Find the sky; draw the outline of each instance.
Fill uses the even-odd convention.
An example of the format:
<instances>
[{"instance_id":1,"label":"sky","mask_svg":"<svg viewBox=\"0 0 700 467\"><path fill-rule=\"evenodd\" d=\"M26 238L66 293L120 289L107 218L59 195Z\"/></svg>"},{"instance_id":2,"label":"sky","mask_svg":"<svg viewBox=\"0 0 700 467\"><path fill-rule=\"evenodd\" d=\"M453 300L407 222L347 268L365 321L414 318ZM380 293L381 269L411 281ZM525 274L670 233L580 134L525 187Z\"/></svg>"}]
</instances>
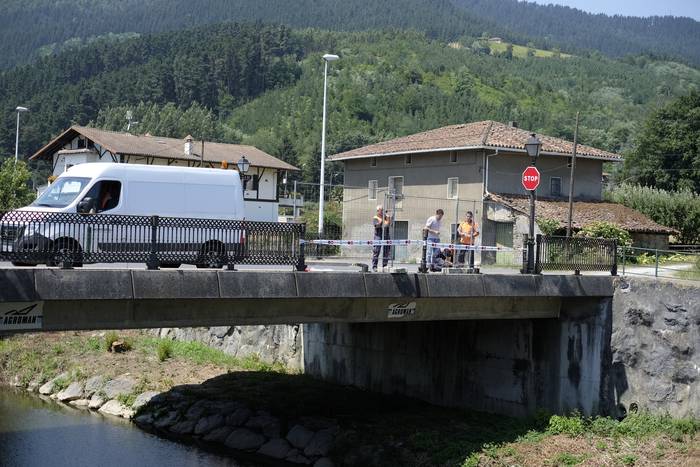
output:
<instances>
[{"instance_id":1,"label":"sky","mask_svg":"<svg viewBox=\"0 0 700 467\"><path fill-rule=\"evenodd\" d=\"M541 4L557 4L569 6L593 13L604 13L609 15L620 14L628 16L651 16L656 15L660 16L669 15L690 17L700 21L700 0L528 0Z\"/></svg>"}]
</instances>

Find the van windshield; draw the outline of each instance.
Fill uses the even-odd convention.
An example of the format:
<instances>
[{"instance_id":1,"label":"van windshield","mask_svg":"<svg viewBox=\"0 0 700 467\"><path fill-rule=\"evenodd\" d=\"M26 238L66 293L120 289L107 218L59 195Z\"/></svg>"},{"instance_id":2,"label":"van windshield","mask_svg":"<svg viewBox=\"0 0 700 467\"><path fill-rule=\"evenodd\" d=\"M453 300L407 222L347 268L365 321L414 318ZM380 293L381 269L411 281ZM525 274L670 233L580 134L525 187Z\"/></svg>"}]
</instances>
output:
<instances>
[{"instance_id":1,"label":"van windshield","mask_svg":"<svg viewBox=\"0 0 700 467\"><path fill-rule=\"evenodd\" d=\"M67 206L72 203L83 190L90 180L90 178L74 177L59 177L56 181L47 188L30 206L37 206L61 208Z\"/></svg>"}]
</instances>

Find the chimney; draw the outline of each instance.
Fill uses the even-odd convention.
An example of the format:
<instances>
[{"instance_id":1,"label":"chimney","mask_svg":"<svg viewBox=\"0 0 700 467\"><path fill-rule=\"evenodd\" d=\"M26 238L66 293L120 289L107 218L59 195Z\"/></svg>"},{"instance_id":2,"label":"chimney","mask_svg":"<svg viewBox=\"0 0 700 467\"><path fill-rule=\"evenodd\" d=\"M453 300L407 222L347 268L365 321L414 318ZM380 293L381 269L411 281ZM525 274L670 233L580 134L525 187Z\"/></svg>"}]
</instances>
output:
<instances>
[{"instance_id":1,"label":"chimney","mask_svg":"<svg viewBox=\"0 0 700 467\"><path fill-rule=\"evenodd\" d=\"M508 126L512 128L518 128L518 122L516 121L509 121Z\"/></svg>"},{"instance_id":2,"label":"chimney","mask_svg":"<svg viewBox=\"0 0 700 467\"><path fill-rule=\"evenodd\" d=\"M192 156L193 154L193 139L191 135L189 135L185 138L184 149L184 155L187 156Z\"/></svg>"}]
</instances>

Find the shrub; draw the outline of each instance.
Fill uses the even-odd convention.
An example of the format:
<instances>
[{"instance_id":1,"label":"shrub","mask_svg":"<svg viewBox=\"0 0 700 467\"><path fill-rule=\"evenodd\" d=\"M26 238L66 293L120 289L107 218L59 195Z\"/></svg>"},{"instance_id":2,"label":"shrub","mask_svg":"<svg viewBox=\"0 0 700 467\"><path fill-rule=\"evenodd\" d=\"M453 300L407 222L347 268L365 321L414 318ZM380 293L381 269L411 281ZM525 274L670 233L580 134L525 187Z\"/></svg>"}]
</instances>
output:
<instances>
[{"instance_id":1,"label":"shrub","mask_svg":"<svg viewBox=\"0 0 700 467\"><path fill-rule=\"evenodd\" d=\"M119 338L118 334L114 331L110 331L108 332L107 332L104 338L104 342L103 347L107 352L111 351L112 345L115 342L119 340Z\"/></svg>"},{"instance_id":2,"label":"shrub","mask_svg":"<svg viewBox=\"0 0 700 467\"><path fill-rule=\"evenodd\" d=\"M157 350L157 356L159 361L162 362L171 357L173 352L173 345L172 341L168 340L162 340L158 343Z\"/></svg>"},{"instance_id":3,"label":"shrub","mask_svg":"<svg viewBox=\"0 0 700 467\"><path fill-rule=\"evenodd\" d=\"M580 436L584 431L584 422L582 418L576 414L569 416L562 416L554 415L550 418L549 425L546 431L551 434L566 434L573 437Z\"/></svg>"},{"instance_id":4,"label":"shrub","mask_svg":"<svg viewBox=\"0 0 700 467\"><path fill-rule=\"evenodd\" d=\"M539 228L544 235L553 235L561 228L560 224L557 220L553 219L545 218L537 219L537 223Z\"/></svg>"},{"instance_id":5,"label":"shrub","mask_svg":"<svg viewBox=\"0 0 700 467\"><path fill-rule=\"evenodd\" d=\"M577 234L577 236L596 238L615 239L619 246L628 246L632 244L631 236L628 231L612 223L601 221L597 221L588 224L581 229Z\"/></svg>"}]
</instances>

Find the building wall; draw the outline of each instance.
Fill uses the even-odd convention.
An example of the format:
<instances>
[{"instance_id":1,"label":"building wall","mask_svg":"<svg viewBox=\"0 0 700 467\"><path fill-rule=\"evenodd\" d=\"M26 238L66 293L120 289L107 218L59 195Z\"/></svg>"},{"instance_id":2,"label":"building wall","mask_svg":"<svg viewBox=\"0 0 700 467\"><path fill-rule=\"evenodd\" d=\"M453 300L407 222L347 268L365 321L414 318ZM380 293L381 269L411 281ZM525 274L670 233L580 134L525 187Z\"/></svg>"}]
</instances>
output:
<instances>
[{"instance_id":1,"label":"building wall","mask_svg":"<svg viewBox=\"0 0 700 467\"><path fill-rule=\"evenodd\" d=\"M505 154L489 157L488 174L489 172L487 190L492 193L527 195L527 191L522 187L521 178L523 170L530 164L530 159L524 155ZM587 199L600 200L602 196L602 161L589 159L577 159L575 176L574 197ZM561 196L568 196L570 181L570 167L568 167L569 158L558 156L540 156L536 164L542 176L540 185L537 190L537 195L543 197L550 197L550 182L552 177L561 177Z\"/></svg>"}]
</instances>

